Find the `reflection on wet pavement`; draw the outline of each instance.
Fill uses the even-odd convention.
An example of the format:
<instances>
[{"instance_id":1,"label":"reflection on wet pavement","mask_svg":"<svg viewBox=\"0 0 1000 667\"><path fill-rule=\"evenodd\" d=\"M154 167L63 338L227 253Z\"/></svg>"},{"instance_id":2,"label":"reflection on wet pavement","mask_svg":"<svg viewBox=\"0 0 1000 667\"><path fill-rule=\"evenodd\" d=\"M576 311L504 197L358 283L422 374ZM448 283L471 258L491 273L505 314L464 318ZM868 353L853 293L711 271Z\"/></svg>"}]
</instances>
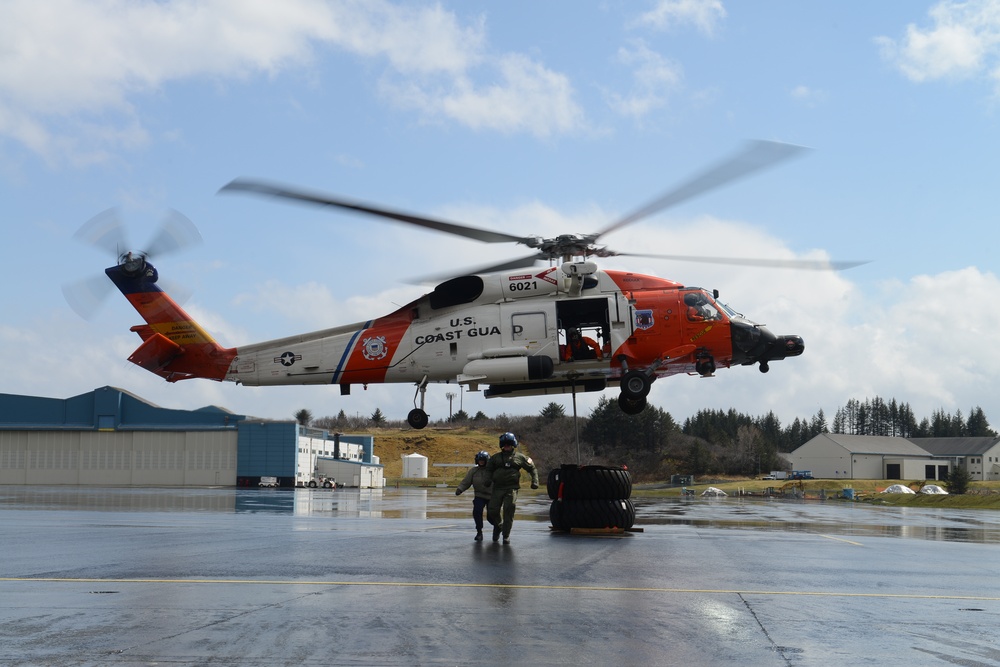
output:
<instances>
[{"instance_id":1,"label":"reflection on wet pavement","mask_svg":"<svg viewBox=\"0 0 1000 667\"><path fill-rule=\"evenodd\" d=\"M386 519L468 519L471 506L469 498L455 496L449 488L323 489L141 488L37 487L0 487L0 509L138 512L203 512L284 514L305 517L375 518ZM887 507L836 500L770 500L731 498L667 498L637 495L632 497L637 509L637 529L645 525L661 525L852 536L875 536L923 540L986 543L1000 543L1000 515L994 511ZM520 520L548 521L550 499L544 494L522 492L517 505Z\"/></svg>"}]
</instances>

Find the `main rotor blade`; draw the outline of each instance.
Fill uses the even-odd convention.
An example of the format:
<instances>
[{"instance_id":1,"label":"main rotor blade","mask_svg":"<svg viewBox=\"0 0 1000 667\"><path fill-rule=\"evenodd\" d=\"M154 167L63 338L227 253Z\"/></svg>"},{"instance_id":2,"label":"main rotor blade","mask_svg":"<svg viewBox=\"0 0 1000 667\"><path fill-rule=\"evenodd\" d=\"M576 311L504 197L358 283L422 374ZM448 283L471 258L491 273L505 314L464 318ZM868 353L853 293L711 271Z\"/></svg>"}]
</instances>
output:
<instances>
[{"instance_id":1,"label":"main rotor blade","mask_svg":"<svg viewBox=\"0 0 1000 667\"><path fill-rule=\"evenodd\" d=\"M828 270L841 271L870 263L871 260L857 261L801 260L746 258L654 254L634 253L620 253L614 252L615 256L645 257L678 261L719 264L726 265L813 270Z\"/></svg>"},{"instance_id":2,"label":"main rotor blade","mask_svg":"<svg viewBox=\"0 0 1000 667\"><path fill-rule=\"evenodd\" d=\"M325 206L331 206L394 220L488 243L514 242L526 244L534 240L529 237L520 237L507 234L381 208L364 203L325 194L270 184L264 182L239 178L222 187L219 192L230 191L241 191L290 199Z\"/></svg>"},{"instance_id":3,"label":"main rotor blade","mask_svg":"<svg viewBox=\"0 0 1000 667\"><path fill-rule=\"evenodd\" d=\"M494 264L472 268L466 270L450 271L448 273L428 275L406 281L412 284L439 283L452 278L469 275L485 274L533 266L533 265L548 258L543 252L532 255Z\"/></svg>"},{"instance_id":4,"label":"main rotor blade","mask_svg":"<svg viewBox=\"0 0 1000 667\"><path fill-rule=\"evenodd\" d=\"M805 147L784 143L758 140L749 142L744 150L713 167L680 186L669 191L655 200L615 222L598 233L595 238L599 237L716 188L720 187L797 155L809 149Z\"/></svg>"}]
</instances>

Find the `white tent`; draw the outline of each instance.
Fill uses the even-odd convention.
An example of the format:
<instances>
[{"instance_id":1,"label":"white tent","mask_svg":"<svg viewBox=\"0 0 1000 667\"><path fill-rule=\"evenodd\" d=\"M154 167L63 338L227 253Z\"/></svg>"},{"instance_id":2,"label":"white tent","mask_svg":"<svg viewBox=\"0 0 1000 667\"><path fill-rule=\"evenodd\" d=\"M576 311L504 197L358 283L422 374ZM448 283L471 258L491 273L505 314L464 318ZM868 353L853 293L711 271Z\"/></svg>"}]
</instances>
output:
<instances>
[{"instance_id":1,"label":"white tent","mask_svg":"<svg viewBox=\"0 0 1000 667\"><path fill-rule=\"evenodd\" d=\"M924 485L920 490L920 494L930 494L947 495L948 491L939 486L935 485Z\"/></svg>"},{"instance_id":2,"label":"white tent","mask_svg":"<svg viewBox=\"0 0 1000 667\"><path fill-rule=\"evenodd\" d=\"M890 486L883 491L883 493L913 494L916 493L911 489L904 485L899 484L895 484Z\"/></svg>"},{"instance_id":3,"label":"white tent","mask_svg":"<svg viewBox=\"0 0 1000 667\"><path fill-rule=\"evenodd\" d=\"M704 496L721 497L725 497L728 495L723 491L715 487L710 487L703 491L701 495Z\"/></svg>"}]
</instances>

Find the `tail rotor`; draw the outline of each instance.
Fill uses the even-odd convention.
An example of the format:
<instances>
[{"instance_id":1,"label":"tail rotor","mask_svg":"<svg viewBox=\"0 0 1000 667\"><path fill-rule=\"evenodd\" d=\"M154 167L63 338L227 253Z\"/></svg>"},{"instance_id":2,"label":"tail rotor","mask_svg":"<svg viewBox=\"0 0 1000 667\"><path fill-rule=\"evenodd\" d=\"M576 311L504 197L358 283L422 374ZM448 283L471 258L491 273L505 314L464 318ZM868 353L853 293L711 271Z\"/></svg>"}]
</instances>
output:
<instances>
[{"instance_id":1,"label":"tail rotor","mask_svg":"<svg viewBox=\"0 0 1000 667\"><path fill-rule=\"evenodd\" d=\"M114 258L116 263L123 266L153 258L160 258L200 244L203 239L191 220L176 210L169 209L164 216L155 235L145 250L131 251L119 209L115 207L101 212L83 224L72 237L76 241L93 246ZM102 273L62 285L64 297L72 309L84 319L89 320L95 315L106 300L114 285L108 277Z\"/></svg>"}]
</instances>

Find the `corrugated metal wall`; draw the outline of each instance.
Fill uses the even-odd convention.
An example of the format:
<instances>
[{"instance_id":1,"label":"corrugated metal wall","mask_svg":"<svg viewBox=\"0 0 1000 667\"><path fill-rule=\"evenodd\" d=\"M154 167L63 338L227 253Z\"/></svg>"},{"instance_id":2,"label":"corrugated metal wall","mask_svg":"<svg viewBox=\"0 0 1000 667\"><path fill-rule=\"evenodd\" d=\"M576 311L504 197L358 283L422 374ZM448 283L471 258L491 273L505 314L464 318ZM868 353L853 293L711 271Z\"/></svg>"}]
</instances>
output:
<instances>
[{"instance_id":1,"label":"corrugated metal wall","mask_svg":"<svg viewBox=\"0 0 1000 667\"><path fill-rule=\"evenodd\" d=\"M294 485L295 473L295 458L298 436L297 432L298 426L295 422L240 422L238 426L240 447L238 465L240 478L254 478L262 476L273 476L282 478L287 485Z\"/></svg>"},{"instance_id":2,"label":"corrugated metal wall","mask_svg":"<svg viewBox=\"0 0 1000 667\"><path fill-rule=\"evenodd\" d=\"M235 430L192 431L37 431L0 430L0 484L134 486L232 486L236 484L238 435Z\"/></svg>"}]
</instances>

